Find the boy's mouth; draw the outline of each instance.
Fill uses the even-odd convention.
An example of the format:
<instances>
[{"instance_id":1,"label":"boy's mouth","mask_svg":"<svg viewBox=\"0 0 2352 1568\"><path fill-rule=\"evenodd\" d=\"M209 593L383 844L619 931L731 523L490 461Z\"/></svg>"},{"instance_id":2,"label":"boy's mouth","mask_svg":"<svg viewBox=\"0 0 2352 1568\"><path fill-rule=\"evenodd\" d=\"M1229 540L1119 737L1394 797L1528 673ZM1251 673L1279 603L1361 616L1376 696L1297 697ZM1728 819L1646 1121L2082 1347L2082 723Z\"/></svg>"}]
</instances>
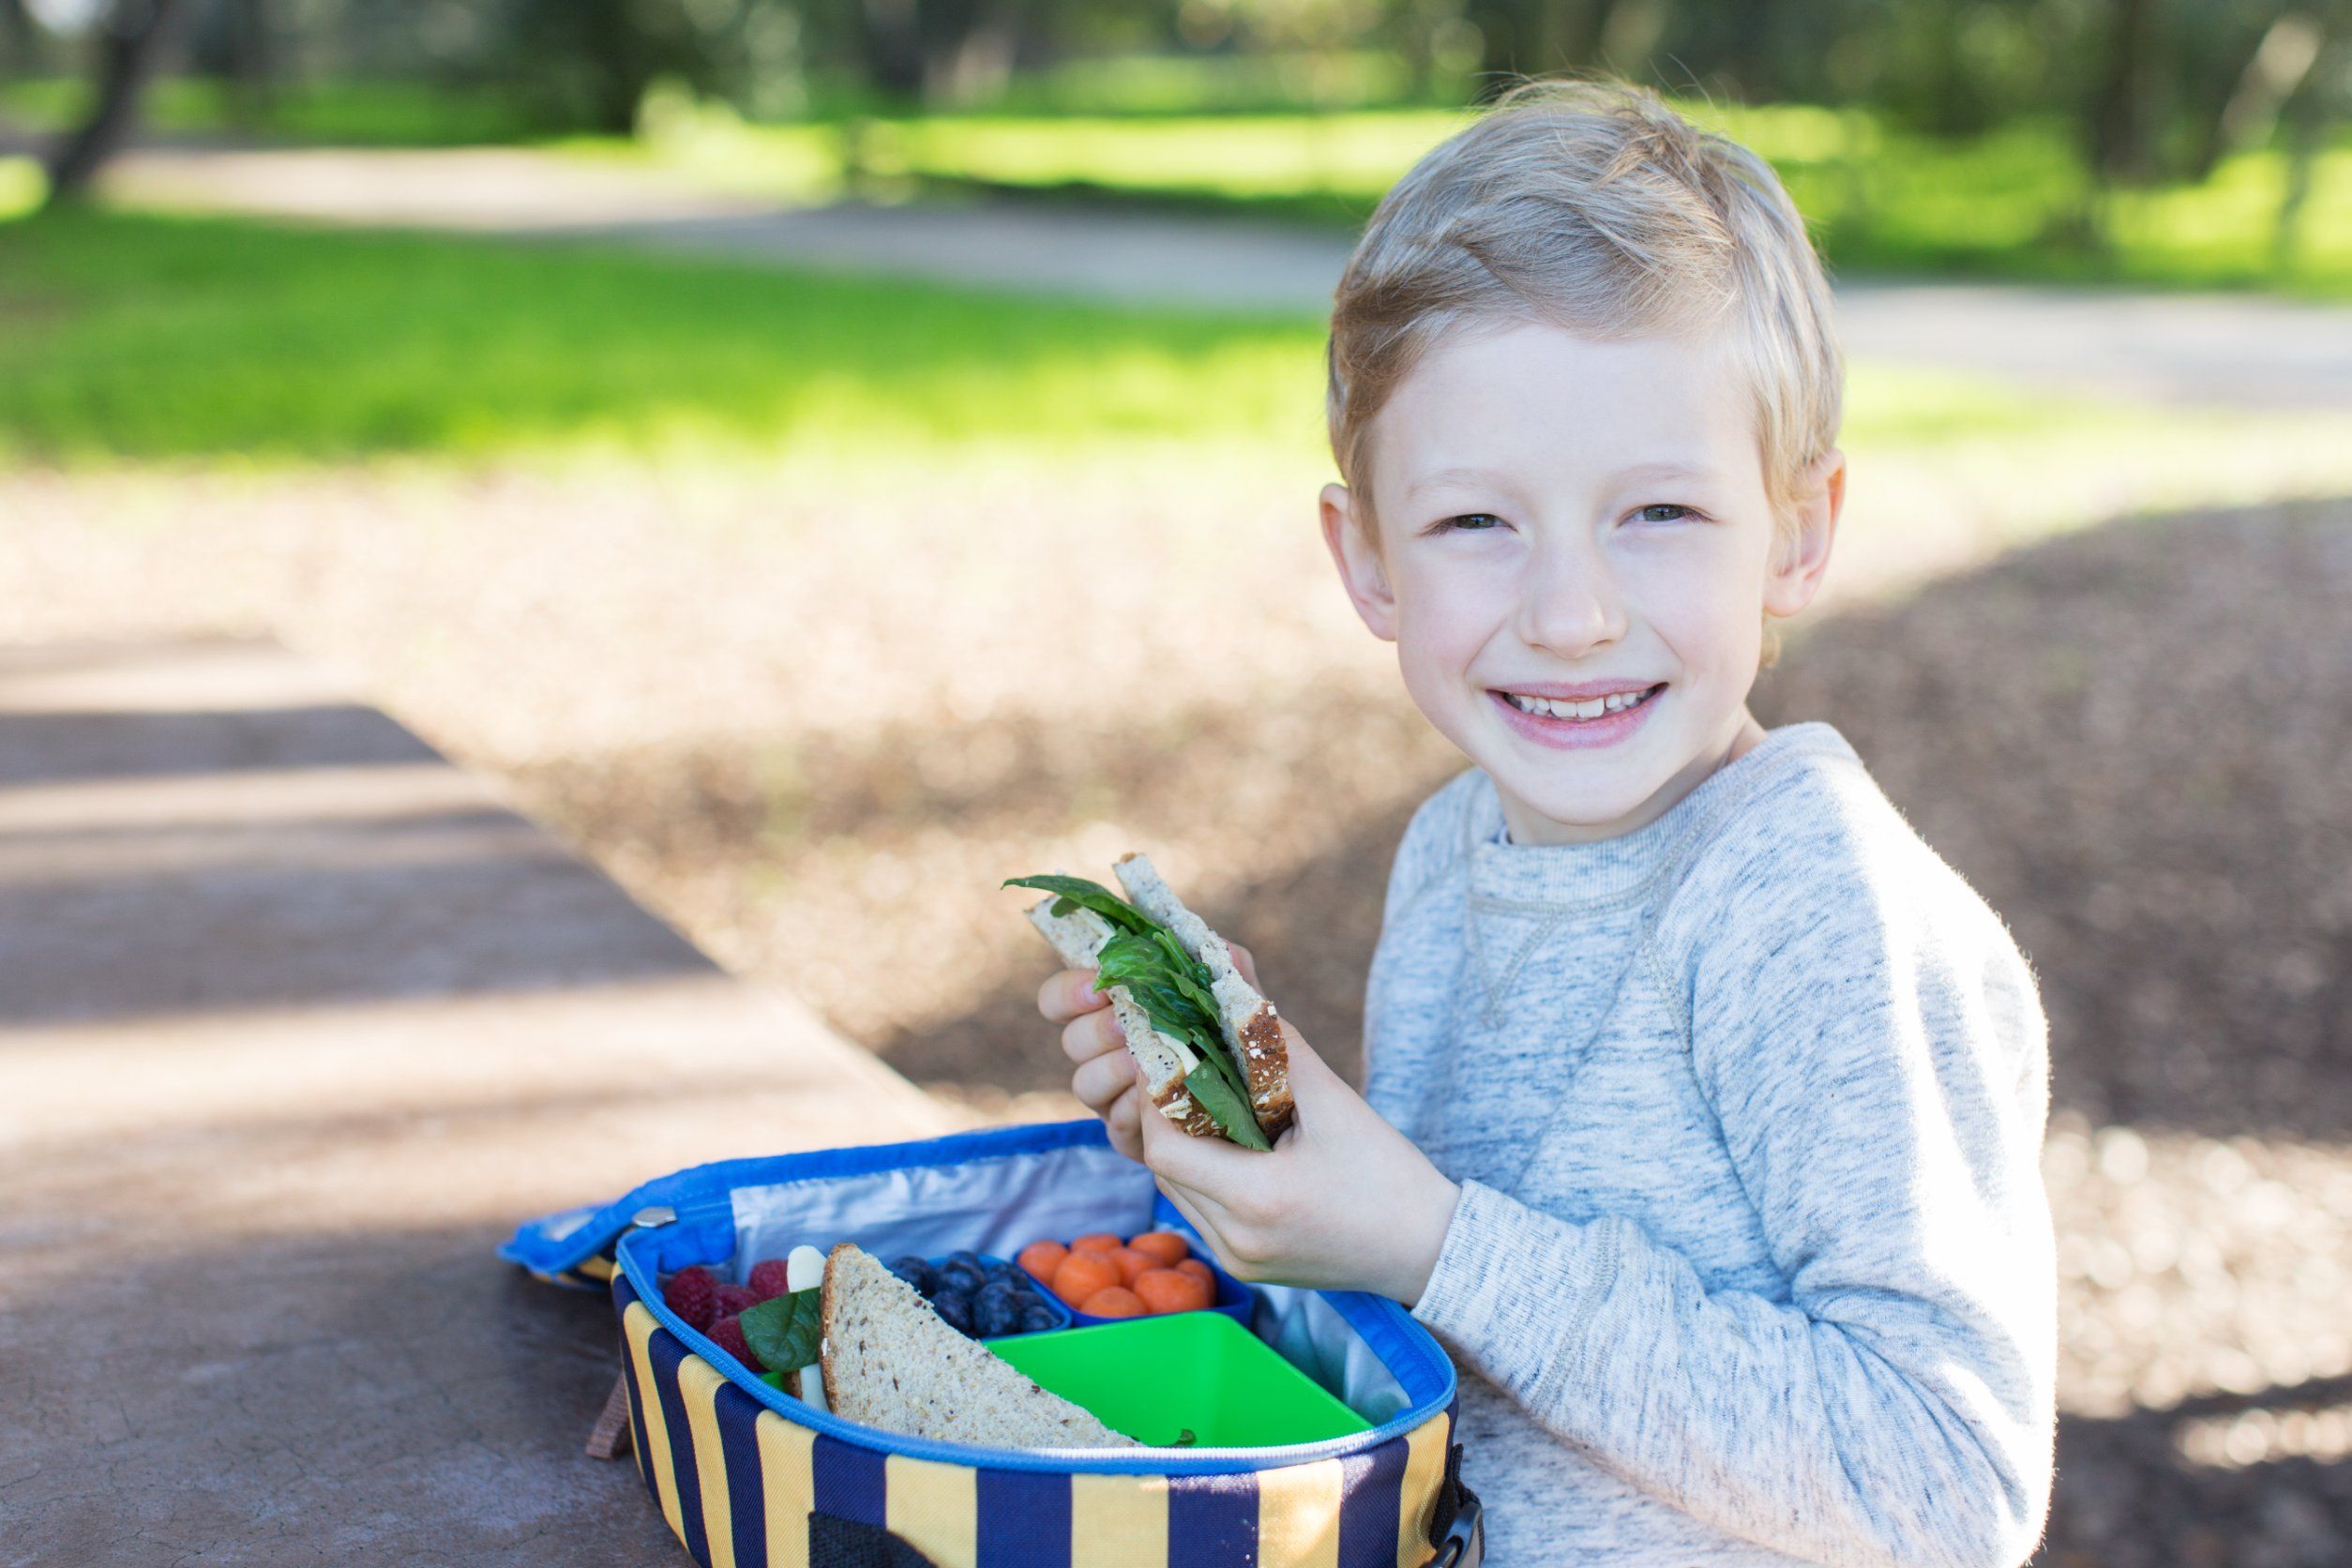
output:
<instances>
[{"instance_id":1,"label":"boy's mouth","mask_svg":"<svg viewBox=\"0 0 2352 1568\"><path fill-rule=\"evenodd\" d=\"M1665 689L1665 682L1644 687L1630 687L1619 692L1581 700L1557 699L1499 689L1490 690L1490 694L1519 712L1535 717L1589 723L1641 706Z\"/></svg>"}]
</instances>

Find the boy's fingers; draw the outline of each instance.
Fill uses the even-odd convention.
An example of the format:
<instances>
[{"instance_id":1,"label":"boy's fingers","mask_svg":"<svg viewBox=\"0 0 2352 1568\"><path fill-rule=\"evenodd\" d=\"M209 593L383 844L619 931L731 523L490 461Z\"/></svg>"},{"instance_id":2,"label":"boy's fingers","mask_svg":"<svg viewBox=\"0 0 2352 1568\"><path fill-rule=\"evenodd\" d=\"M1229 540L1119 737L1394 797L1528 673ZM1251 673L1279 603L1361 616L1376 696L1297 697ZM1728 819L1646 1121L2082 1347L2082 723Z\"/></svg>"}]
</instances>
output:
<instances>
[{"instance_id":1,"label":"boy's fingers","mask_svg":"<svg viewBox=\"0 0 2352 1568\"><path fill-rule=\"evenodd\" d=\"M1140 1123L1145 1114L1158 1114L1146 1108L1139 1088L1131 1086L1118 1096L1103 1118L1110 1143L1122 1154L1139 1163L1143 1159Z\"/></svg>"},{"instance_id":2,"label":"boy's fingers","mask_svg":"<svg viewBox=\"0 0 2352 1568\"><path fill-rule=\"evenodd\" d=\"M1104 1053L1081 1063L1072 1077L1073 1092L1080 1101L1098 1113L1108 1116L1109 1109L1122 1093L1133 1091L1137 1081L1136 1065L1131 1054L1123 1049Z\"/></svg>"},{"instance_id":3,"label":"boy's fingers","mask_svg":"<svg viewBox=\"0 0 2352 1568\"><path fill-rule=\"evenodd\" d=\"M1256 1175L1244 1163L1262 1156L1256 1152L1244 1150L1220 1138L1199 1137L1186 1133L1163 1115L1146 1121L1143 1133L1144 1162L1158 1175L1212 1200L1246 1184Z\"/></svg>"},{"instance_id":4,"label":"boy's fingers","mask_svg":"<svg viewBox=\"0 0 2352 1568\"><path fill-rule=\"evenodd\" d=\"M1098 971L1092 969L1065 969L1048 977L1040 988L1038 1004L1041 1012L1051 1023L1063 1024L1089 1012L1108 1007L1108 996L1092 989Z\"/></svg>"},{"instance_id":5,"label":"boy's fingers","mask_svg":"<svg viewBox=\"0 0 2352 1568\"><path fill-rule=\"evenodd\" d=\"M1108 1008L1078 1016L1064 1026L1062 1036L1063 1050L1074 1063L1084 1063L1110 1052L1124 1054L1124 1034L1112 1012Z\"/></svg>"},{"instance_id":6,"label":"boy's fingers","mask_svg":"<svg viewBox=\"0 0 2352 1568\"><path fill-rule=\"evenodd\" d=\"M1209 1245L1213 1253L1220 1253L1220 1234L1202 1206L1180 1187L1163 1180L1158 1184L1162 1193Z\"/></svg>"}]
</instances>

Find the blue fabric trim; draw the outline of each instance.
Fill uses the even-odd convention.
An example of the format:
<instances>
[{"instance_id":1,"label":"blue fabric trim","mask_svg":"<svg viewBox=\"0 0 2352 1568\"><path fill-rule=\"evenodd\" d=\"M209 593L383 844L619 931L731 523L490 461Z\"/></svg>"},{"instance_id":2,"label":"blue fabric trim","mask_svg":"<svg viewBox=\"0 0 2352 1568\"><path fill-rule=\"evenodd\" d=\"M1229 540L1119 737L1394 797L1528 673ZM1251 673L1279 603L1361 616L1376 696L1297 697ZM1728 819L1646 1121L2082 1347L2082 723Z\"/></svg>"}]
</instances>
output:
<instances>
[{"instance_id":1,"label":"blue fabric trim","mask_svg":"<svg viewBox=\"0 0 2352 1568\"><path fill-rule=\"evenodd\" d=\"M714 1209L724 1214L730 1192L738 1187L955 1164L980 1158L1011 1156L1086 1144L1108 1144L1107 1131L1098 1119L1089 1117L1066 1122L978 1130L931 1139L720 1161L684 1169L643 1184L618 1199L586 1213L576 1207L523 1223L497 1255L539 1274L559 1274L611 1248L644 1207L667 1204L687 1222Z\"/></svg>"},{"instance_id":2,"label":"blue fabric trim","mask_svg":"<svg viewBox=\"0 0 2352 1568\"><path fill-rule=\"evenodd\" d=\"M1352 1291L1318 1292L1366 1342L1380 1361L1398 1376L1416 1410L1426 1408L1433 1400L1450 1406L1457 1395L1456 1368L1428 1333L1399 1304L1385 1297ZM1424 1388L1434 1391L1425 1397Z\"/></svg>"}]
</instances>

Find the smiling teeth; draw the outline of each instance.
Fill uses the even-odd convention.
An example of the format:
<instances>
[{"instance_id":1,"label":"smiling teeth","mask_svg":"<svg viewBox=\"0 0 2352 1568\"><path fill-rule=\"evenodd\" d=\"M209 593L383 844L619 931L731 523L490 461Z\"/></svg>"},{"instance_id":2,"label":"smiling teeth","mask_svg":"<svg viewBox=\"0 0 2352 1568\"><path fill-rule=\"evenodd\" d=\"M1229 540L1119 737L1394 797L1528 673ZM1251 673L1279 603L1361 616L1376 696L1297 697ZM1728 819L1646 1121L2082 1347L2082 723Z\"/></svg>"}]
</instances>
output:
<instances>
[{"instance_id":1,"label":"smiling teeth","mask_svg":"<svg viewBox=\"0 0 2352 1568\"><path fill-rule=\"evenodd\" d=\"M1544 716L1573 719L1591 719L1636 706L1647 699L1648 691L1617 693L1604 698L1576 701L1551 700L1511 693L1504 694L1509 701L1522 712Z\"/></svg>"}]
</instances>

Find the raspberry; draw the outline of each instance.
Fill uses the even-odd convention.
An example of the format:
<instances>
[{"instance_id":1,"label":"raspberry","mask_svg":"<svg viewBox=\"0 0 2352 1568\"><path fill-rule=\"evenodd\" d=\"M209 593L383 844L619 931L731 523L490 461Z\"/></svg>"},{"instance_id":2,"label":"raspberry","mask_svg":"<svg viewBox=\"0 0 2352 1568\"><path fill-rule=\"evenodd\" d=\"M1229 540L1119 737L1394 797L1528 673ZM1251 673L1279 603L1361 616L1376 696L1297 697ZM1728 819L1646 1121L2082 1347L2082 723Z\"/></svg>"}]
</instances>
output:
<instances>
[{"instance_id":1,"label":"raspberry","mask_svg":"<svg viewBox=\"0 0 2352 1568\"><path fill-rule=\"evenodd\" d=\"M748 1287L760 1300L764 1301L789 1293L787 1261L780 1259L772 1259L760 1263L752 1270L748 1279Z\"/></svg>"},{"instance_id":2,"label":"raspberry","mask_svg":"<svg viewBox=\"0 0 2352 1568\"><path fill-rule=\"evenodd\" d=\"M706 1331L719 1315L716 1294L718 1283L705 1267L695 1265L677 1271L663 1289L665 1304L691 1327Z\"/></svg>"},{"instance_id":3,"label":"raspberry","mask_svg":"<svg viewBox=\"0 0 2352 1568\"><path fill-rule=\"evenodd\" d=\"M751 1351L740 1324L739 1315L718 1319L708 1331L709 1336L719 1349L733 1356L747 1368L756 1372L764 1369Z\"/></svg>"},{"instance_id":4,"label":"raspberry","mask_svg":"<svg viewBox=\"0 0 2352 1568\"><path fill-rule=\"evenodd\" d=\"M731 1283L721 1283L716 1286L715 1298L716 1317L735 1316L746 1308L758 1304L760 1299L754 1291L746 1287Z\"/></svg>"}]
</instances>

